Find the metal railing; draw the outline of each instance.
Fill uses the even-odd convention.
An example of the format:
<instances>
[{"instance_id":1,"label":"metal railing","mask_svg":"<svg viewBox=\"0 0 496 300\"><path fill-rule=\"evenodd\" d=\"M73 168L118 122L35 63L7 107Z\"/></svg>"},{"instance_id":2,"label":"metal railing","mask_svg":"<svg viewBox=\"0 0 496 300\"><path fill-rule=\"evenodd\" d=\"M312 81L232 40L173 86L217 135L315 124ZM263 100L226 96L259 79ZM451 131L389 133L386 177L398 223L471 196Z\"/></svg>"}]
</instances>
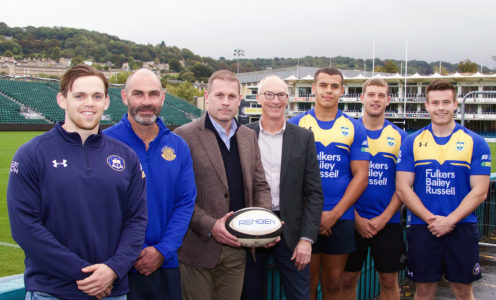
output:
<instances>
[{"instance_id":1,"label":"metal railing","mask_svg":"<svg viewBox=\"0 0 496 300\"><path fill-rule=\"evenodd\" d=\"M496 91L474 91L466 94L463 97L461 105L461 125L464 126L465 114L465 102L469 96L476 95L496 95Z\"/></svg>"},{"instance_id":2,"label":"metal railing","mask_svg":"<svg viewBox=\"0 0 496 300\"><path fill-rule=\"evenodd\" d=\"M490 233L496 230L496 180L490 181L490 186L486 200L476 209L475 213L478 219L480 236L481 240L489 236ZM369 248L369 253L362 269L360 279L357 288L357 300L369 300L378 296L380 292L379 281L378 275L374 268L374 262L371 256ZM267 292L268 292L267 299L270 300L281 300L286 299L280 280L280 276L274 265L270 265L268 273ZM403 270L398 273L399 282L406 280L406 271ZM319 285L318 296L318 300L322 299L322 296ZM406 227L403 234L406 241Z\"/></svg>"}]
</instances>

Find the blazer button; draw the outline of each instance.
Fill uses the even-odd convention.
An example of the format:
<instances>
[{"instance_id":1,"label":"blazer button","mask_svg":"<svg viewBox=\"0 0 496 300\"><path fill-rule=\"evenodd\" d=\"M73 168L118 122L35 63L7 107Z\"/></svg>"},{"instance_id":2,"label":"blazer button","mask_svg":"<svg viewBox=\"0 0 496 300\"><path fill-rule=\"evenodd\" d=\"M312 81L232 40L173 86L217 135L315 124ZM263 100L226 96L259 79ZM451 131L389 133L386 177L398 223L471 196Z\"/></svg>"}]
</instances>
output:
<instances>
[{"instance_id":1,"label":"blazer button","mask_svg":"<svg viewBox=\"0 0 496 300\"><path fill-rule=\"evenodd\" d=\"M225 198L228 198L228 194L226 192L224 195Z\"/></svg>"}]
</instances>

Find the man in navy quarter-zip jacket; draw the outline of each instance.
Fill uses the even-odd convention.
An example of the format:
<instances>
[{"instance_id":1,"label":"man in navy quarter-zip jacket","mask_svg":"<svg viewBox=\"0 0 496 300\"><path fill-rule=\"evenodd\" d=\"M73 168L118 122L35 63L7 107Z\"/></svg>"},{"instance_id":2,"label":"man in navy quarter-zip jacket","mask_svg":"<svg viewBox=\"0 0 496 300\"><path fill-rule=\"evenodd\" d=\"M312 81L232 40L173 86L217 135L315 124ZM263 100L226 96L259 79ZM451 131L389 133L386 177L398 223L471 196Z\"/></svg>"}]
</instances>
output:
<instances>
[{"instance_id":1,"label":"man in navy quarter-zip jacket","mask_svg":"<svg viewBox=\"0 0 496 300\"><path fill-rule=\"evenodd\" d=\"M82 65L68 69L61 81L61 91L57 96L58 105L65 110L65 122L58 122L53 129L21 146L15 155L10 168L7 192L7 202L12 235L26 254L24 279L27 293L26 299L125 299L128 288L127 275L138 255L144 240L147 218L144 174L135 153L123 143L103 135L99 129L99 122L104 110L109 107L108 83L103 74L88 66Z\"/></svg>"},{"instance_id":2,"label":"man in navy quarter-zip jacket","mask_svg":"<svg viewBox=\"0 0 496 300\"><path fill-rule=\"evenodd\" d=\"M125 88L120 92L124 103L128 108L128 112L118 124L104 131L105 134L124 142L132 148L138 155L147 178L147 195L149 223L142 252L134 265L135 269L129 274L130 292L128 296L129 300L140 299L181 299L181 293L179 269L177 250L181 245L192 215L195 203L196 189L192 161L190 151L183 139L167 129L159 117L165 97L159 78L152 71L145 69L140 69L128 77Z\"/></svg>"}]
</instances>

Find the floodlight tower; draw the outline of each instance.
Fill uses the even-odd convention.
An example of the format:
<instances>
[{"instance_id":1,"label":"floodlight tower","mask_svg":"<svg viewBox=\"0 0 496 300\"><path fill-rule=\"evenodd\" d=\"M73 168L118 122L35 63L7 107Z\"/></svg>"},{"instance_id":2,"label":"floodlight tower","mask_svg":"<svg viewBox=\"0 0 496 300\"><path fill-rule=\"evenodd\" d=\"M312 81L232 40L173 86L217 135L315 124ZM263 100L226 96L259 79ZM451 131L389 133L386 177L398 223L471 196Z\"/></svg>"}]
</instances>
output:
<instances>
[{"instance_id":1,"label":"floodlight tower","mask_svg":"<svg viewBox=\"0 0 496 300\"><path fill-rule=\"evenodd\" d=\"M245 53L244 49L236 48L238 49L234 49L234 56L237 57L237 74L239 74L239 60L240 56L244 56L245 54Z\"/></svg>"}]
</instances>

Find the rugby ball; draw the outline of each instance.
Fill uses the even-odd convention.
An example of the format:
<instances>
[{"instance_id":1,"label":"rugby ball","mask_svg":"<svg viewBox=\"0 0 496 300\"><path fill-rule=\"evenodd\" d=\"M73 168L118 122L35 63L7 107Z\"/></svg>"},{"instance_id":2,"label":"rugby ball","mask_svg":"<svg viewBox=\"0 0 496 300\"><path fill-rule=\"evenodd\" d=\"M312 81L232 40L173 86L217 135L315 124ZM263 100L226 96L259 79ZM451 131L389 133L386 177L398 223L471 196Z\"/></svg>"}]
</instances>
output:
<instances>
[{"instance_id":1,"label":"rugby ball","mask_svg":"<svg viewBox=\"0 0 496 300\"><path fill-rule=\"evenodd\" d=\"M271 211L260 207L248 207L237 211L226 220L226 228L229 233L237 237L242 246L249 247L260 247L272 242L279 237L282 231L282 225L281 221L277 215Z\"/></svg>"}]
</instances>

